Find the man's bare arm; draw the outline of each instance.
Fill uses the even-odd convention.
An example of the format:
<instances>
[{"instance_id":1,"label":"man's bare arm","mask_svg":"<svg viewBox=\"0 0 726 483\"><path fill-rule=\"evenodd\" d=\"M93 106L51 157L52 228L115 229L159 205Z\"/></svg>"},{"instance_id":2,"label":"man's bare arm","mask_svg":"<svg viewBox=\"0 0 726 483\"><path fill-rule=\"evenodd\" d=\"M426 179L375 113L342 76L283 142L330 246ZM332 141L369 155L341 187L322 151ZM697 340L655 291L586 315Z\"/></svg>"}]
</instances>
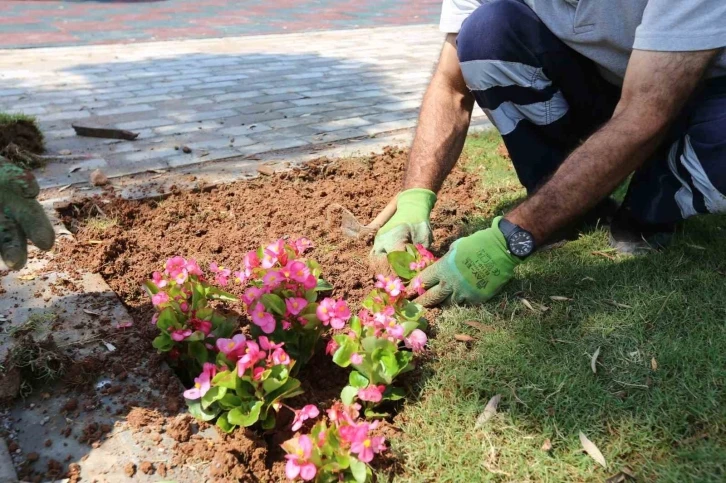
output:
<instances>
[{"instance_id":1,"label":"man's bare arm","mask_svg":"<svg viewBox=\"0 0 726 483\"><path fill-rule=\"evenodd\" d=\"M417 128L404 178L404 189L423 188L437 192L460 156L469 126L474 100L466 85L461 72L456 47L456 34L448 34L442 49L437 67L424 96Z\"/></svg>"},{"instance_id":2,"label":"man's bare arm","mask_svg":"<svg viewBox=\"0 0 726 483\"><path fill-rule=\"evenodd\" d=\"M508 220L530 231L538 242L543 242L558 229L570 223L612 192L629 174L642 165L658 146L670 124L679 113L701 79L708 65L719 50L688 52L656 52L635 50L632 55L625 76L622 96L611 120L570 155L547 183L531 197L506 216Z\"/></svg>"}]
</instances>

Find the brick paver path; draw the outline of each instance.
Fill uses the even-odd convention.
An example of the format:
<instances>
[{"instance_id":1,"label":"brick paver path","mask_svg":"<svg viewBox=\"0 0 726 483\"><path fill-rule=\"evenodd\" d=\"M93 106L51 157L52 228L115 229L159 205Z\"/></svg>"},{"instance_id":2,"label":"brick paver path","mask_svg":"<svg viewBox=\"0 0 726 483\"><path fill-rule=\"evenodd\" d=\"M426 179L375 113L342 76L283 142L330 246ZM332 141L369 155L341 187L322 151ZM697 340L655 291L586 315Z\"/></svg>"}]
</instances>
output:
<instances>
[{"instance_id":1,"label":"brick paver path","mask_svg":"<svg viewBox=\"0 0 726 483\"><path fill-rule=\"evenodd\" d=\"M88 159L53 163L37 175L44 187L59 186L88 180L88 171L98 166L110 176L121 176L150 170L180 167L236 156L247 156L293 148L311 152L339 141L382 136L415 126L421 100L444 37L433 25L311 33L67 48L0 51L0 111L20 111L37 116L52 153L88 154ZM71 123L115 127L141 132L134 142L77 137ZM477 123L487 122L477 108ZM174 148L188 145L191 154Z\"/></svg>"},{"instance_id":2,"label":"brick paver path","mask_svg":"<svg viewBox=\"0 0 726 483\"><path fill-rule=\"evenodd\" d=\"M199 38L205 38L322 30L433 23L437 22L442 0L160 0L1 0L0 5L0 48L35 47Z\"/></svg>"}]
</instances>

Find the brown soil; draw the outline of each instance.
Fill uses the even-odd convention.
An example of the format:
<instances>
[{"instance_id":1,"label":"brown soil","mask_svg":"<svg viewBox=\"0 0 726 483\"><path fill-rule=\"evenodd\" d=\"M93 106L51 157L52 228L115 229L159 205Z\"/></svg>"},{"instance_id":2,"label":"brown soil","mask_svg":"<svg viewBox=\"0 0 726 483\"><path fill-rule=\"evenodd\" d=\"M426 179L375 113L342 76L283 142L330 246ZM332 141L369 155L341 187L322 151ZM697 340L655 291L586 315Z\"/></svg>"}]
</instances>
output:
<instances>
[{"instance_id":1,"label":"brown soil","mask_svg":"<svg viewBox=\"0 0 726 483\"><path fill-rule=\"evenodd\" d=\"M206 426L186 416L173 417L183 404L177 382L154 377L154 367L161 362L148 343L155 334L149 323L153 309L140 285L170 257L176 255L195 258L204 266L213 260L227 267L240 267L245 252L277 238L305 236L313 240L315 248L309 256L321 262L325 279L334 285L333 296L346 298L353 303L360 300L374 285L366 258L371 247L362 241L345 238L337 227L340 210L333 205L341 205L353 212L362 223L368 223L398 191L407 152L390 148L384 154L362 159L350 159L333 162L321 159L289 172L196 192L174 192L162 200L127 201L114 196L112 191L70 207L62 213L65 223L76 235L76 241L61 240L57 248L56 267L73 273L79 271L100 273L128 307L135 320L133 331L147 340L149 351L123 350L131 345L122 344L105 361L106 367L120 366L115 377L122 377L125 367L136 367L136 374L147 374L167 398L150 405L171 412L171 418L155 411L135 408L128 415L129 424L138 431L165 433L177 442L171 468L193 461L211 462L210 475L214 481L284 481L284 455L278 444L292 435L285 429L262 436L250 431L237 431L214 442L194 433ZM474 203L486 197L477 192L479 176L456 169L447 179L432 217L437 245L433 248L440 253L458 236L461 222L475 211ZM324 409L331 404L347 381L347 371L337 367L321 350L300 375L306 393L290 403L293 407L315 402ZM86 227L87 218L98 216L99 212L117 221L115 225L101 231ZM395 457L389 456L377 462L377 467L395 470ZM396 433L390 423L386 432Z\"/></svg>"}]
</instances>

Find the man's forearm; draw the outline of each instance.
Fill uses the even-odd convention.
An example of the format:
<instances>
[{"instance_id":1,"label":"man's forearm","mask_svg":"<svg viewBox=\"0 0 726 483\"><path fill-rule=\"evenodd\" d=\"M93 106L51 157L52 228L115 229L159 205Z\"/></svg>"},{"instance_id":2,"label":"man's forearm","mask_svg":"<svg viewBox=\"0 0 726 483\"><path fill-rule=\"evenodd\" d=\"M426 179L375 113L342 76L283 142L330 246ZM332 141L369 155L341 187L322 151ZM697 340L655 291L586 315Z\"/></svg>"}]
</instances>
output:
<instances>
[{"instance_id":1,"label":"man's forearm","mask_svg":"<svg viewBox=\"0 0 726 483\"><path fill-rule=\"evenodd\" d=\"M558 229L573 221L613 191L629 174L642 165L655 150L669 126L693 92L718 50L683 52L656 52L635 50L631 56L624 81L623 94L611 120L565 160L549 181L529 199L505 217L512 222L530 231L540 244Z\"/></svg>"},{"instance_id":2,"label":"man's forearm","mask_svg":"<svg viewBox=\"0 0 726 483\"><path fill-rule=\"evenodd\" d=\"M468 131L474 100L467 88L461 75L456 54L454 37L449 37L444 46L439 65L424 96L416 132L404 178L403 189L422 188L437 192L460 156Z\"/></svg>"},{"instance_id":3,"label":"man's forearm","mask_svg":"<svg viewBox=\"0 0 726 483\"><path fill-rule=\"evenodd\" d=\"M633 126L631 120L616 117L610 121L567 158L551 179L529 199L506 216L512 222L526 229L532 233L537 243L541 243L557 230L578 218L613 191L629 174L640 166L655 149L660 139L659 135L650 131L639 131L637 126Z\"/></svg>"}]
</instances>

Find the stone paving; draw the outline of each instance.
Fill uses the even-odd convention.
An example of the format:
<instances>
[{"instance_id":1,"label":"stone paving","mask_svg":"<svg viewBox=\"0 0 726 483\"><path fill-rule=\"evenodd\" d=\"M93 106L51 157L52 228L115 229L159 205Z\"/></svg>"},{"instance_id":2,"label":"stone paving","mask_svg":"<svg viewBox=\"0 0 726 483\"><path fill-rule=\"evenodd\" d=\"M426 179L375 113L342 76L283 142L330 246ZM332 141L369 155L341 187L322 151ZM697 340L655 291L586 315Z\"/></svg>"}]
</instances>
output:
<instances>
[{"instance_id":1,"label":"stone paving","mask_svg":"<svg viewBox=\"0 0 726 483\"><path fill-rule=\"evenodd\" d=\"M341 143L358 143L375 138L384 143L388 135L411 131L416 125L419 106L444 37L433 25L295 34L160 42L155 43L25 50L0 50L0 111L19 111L36 116L47 139L48 151L61 154L62 161L51 163L37 175L43 189L87 182L90 170L99 168L112 178L150 171L192 167L227 158L263 159L265 154L283 152L316 154ZM135 142L78 137L70 126L74 123L131 130L141 133ZM477 108L472 126L488 126L486 118Z\"/></svg>"},{"instance_id":2,"label":"stone paving","mask_svg":"<svg viewBox=\"0 0 726 483\"><path fill-rule=\"evenodd\" d=\"M1 0L0 5L0 48L24 48L29 47L94 44L234 36L291 32L432 23L437 22L441 7L441 0L368 0L364 1L314 0L154 0Z\"/></svg>"}]
</instances>

